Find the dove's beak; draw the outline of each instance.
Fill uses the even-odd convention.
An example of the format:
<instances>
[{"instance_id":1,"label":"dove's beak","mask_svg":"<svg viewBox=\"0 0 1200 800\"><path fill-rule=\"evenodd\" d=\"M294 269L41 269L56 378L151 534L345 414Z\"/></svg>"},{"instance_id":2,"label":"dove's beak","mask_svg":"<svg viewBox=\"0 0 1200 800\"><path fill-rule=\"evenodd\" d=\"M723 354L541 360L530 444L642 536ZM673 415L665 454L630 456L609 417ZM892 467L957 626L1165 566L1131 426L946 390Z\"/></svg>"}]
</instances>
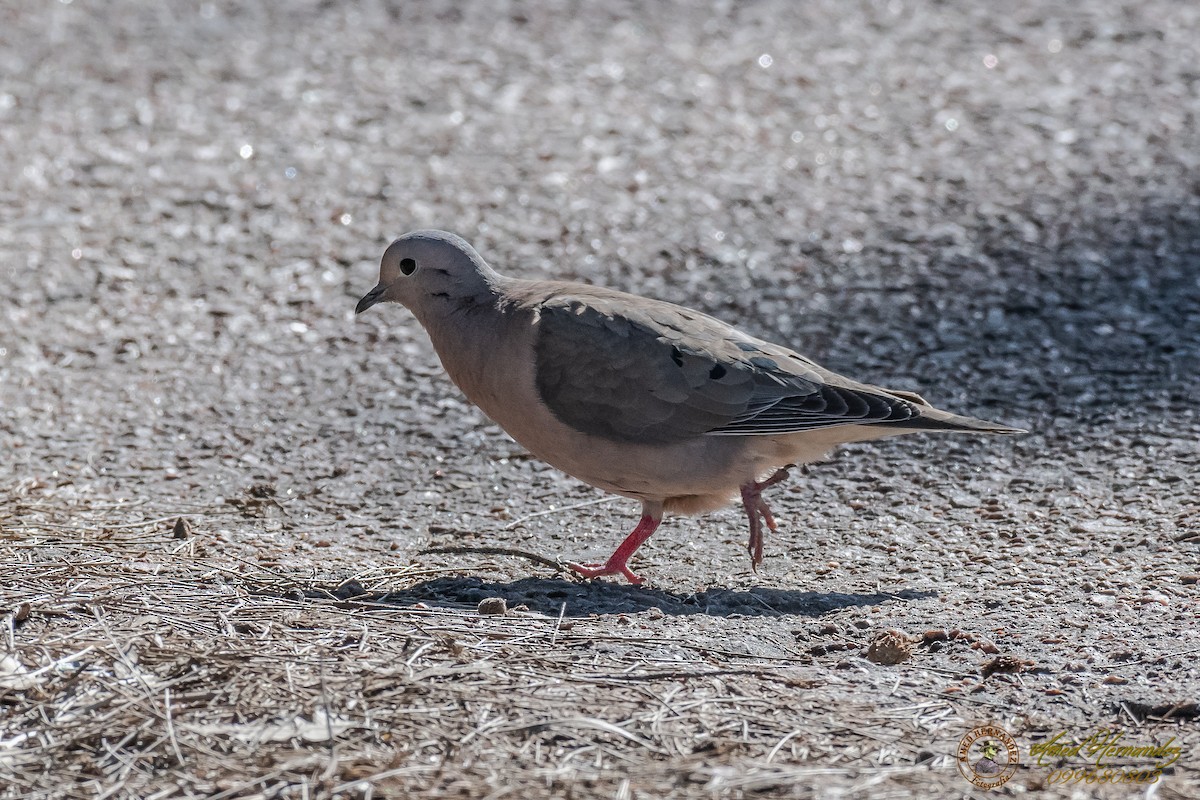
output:
<instances>
[{"instance_id":1,"label":"dove's beak","mask_svg":"<svg viewBox=\"0 0 1200 800\"><path fill-rule=\"evenodd\" d=\"M356 315L361 313L383 300L384 295L387 287L382 284L375 287L360 299L355 309Z\"/></svg>"}]
</instances>

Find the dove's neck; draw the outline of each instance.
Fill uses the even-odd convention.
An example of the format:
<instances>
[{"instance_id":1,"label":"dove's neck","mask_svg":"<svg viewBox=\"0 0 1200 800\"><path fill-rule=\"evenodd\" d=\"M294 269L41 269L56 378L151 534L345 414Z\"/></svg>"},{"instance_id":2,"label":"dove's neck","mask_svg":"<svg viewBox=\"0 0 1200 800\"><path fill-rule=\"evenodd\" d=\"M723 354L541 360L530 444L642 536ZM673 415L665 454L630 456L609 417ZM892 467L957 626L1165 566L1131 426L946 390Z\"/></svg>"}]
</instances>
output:
<instances>
[{"instance_id":1,"label":"dove's neck","mask_svg":"<svg viewBox=\"0 0 1200 800\"><path fill-rule=\"evenodd\" d=\"M521 282L492 273L487 290L464 297L431 298L431 302L417 313L447 373L458 387L492 419L506 427L511 413L520 411L527 390L533 402L532 312L511 301L511 288Z\"/></svg>"}]
</instances>

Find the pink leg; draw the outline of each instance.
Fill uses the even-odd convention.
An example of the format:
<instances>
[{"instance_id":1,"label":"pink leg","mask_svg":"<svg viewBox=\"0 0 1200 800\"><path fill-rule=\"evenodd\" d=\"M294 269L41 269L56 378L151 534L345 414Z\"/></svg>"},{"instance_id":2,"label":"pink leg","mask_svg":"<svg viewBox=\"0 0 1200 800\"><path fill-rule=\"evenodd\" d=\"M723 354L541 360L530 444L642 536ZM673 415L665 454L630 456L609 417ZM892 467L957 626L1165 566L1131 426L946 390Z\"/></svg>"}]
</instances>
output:
<instances>
[{"instance_id":1,"label":"pink leg","mask_svg":"<svg viewBox=\"0 0 1200 800\"><path fill-rule=\"evenodd\" d=\"M751 560L752 568L756 570L763 558L763 537L762 522L773 532L777 529L775 520L761 493L765 489L787 479L792 464L778 470L765 481L747 483L740 488L745 510L749 520L750 533L747 547Z\"/></svg>"},{"instance_id":2,"label":"pink leg","mask_svg":"<svg viewBox=\"0 0 1200 800\"><path fill-rule=\"evenodd\" d=\"M637 526L618 547L603 565L587 565L568 563L569 568L586 578L590 578L607 575L623 574L631 584L642 584L642 579L627 566L627 561L644 542L655 532L661 521L648 514L642 516Z\"/></svg>"}]
</instances>

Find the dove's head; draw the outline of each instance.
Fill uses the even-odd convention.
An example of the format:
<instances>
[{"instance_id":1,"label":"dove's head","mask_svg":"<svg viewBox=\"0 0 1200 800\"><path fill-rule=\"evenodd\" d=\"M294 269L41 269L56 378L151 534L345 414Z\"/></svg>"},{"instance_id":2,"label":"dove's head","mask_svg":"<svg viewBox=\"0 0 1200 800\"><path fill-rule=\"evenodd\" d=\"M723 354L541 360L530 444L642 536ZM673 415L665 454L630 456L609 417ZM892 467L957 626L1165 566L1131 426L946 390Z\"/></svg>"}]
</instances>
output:
<instances>
[{"instance_id":1,"label":"dove's head","mask_svg":"<svg viewBox=\"0 0 1200 800\"><path fill-rule=\"evenodd\" d=\"M406 234L392 242L381 259L379 283L359 301L356 307L356 315L381 302L397 302L403 304L421 319L430 313L482 302L495 295L495 284L498 277L467 242L454 234L435 230L422 230Z\"/></svg>"}]
</instances>

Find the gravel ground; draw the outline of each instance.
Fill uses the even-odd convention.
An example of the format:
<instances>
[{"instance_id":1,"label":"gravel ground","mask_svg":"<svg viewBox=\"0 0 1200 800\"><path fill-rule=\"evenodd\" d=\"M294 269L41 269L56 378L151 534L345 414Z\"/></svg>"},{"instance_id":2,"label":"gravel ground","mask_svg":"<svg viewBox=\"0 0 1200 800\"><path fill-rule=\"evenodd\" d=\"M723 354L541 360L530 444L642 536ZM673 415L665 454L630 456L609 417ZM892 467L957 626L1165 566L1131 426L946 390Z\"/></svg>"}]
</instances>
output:
<instances>
[{"instance_id":1,"label":"gravel ground","mask_svg":"<svg viewBox=\"0 0 1200 800\"><path fill-rule=\"evenodd\" d=\"M1000 724L1019 742L1023 765L997 795L1200 797L1200 563L1200 415L1200 5L1183 2L1024 3L1002 9L921 1L720 3L707 10L666 3L169 3L1 1L0 13L0 381L0 637L0 797L912 797L977 795L955 767L958 740L976 724ZM458 231L505 273L586 280L697 307L859 379L920 391L938 406L1031 429L1014 439L925 437L847 448L770 495L781 524L758 574L749 569L741 509L668 521L634 561L649 587L578 582L549 564L487 547L574 559L603 558L632 526L637 512L531 459L450 385L418 325L398 306L352 318L390 238L421 226ZM1136 743L1174 742L1182 754L1156 785L1047 785L1052 766L1029 764L1032 744L1114 728ZM508 613L478 613L488 598L504 598ZM890 641L901 664L871 661Z\"/></svg>"}]
</instances>

